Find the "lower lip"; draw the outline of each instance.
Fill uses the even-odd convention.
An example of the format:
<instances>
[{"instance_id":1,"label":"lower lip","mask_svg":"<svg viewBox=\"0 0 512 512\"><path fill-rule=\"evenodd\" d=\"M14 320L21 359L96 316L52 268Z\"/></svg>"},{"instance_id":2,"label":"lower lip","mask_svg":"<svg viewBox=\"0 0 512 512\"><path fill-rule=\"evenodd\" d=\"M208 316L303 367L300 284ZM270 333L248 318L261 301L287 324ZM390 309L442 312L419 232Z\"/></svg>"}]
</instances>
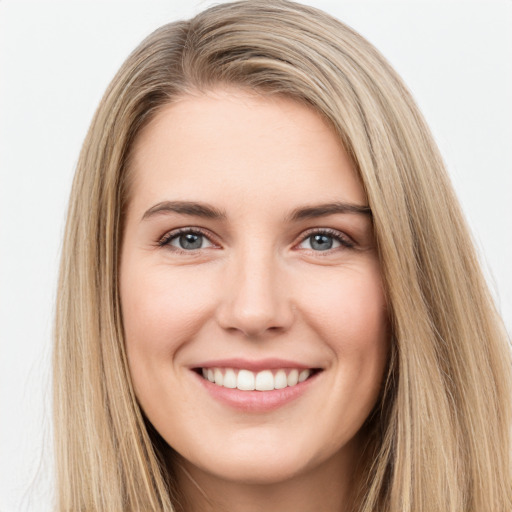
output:
<instances>
[{"instance_id":1,"label":"lower lip","mask_svg":"<svg viewBox=\"0 0 512 512\"><path fill-rule=\"evenodd\" d=\"M315 373L306 380L298 384L281 389L268 391L245 391L223 387L215 384L207 380L197 373L193 372L200 383L214 399L233 408L246 412L269 412L284 406L297 399L305 393L317 379L321 372Z\"/></svg>"}]
</instances>

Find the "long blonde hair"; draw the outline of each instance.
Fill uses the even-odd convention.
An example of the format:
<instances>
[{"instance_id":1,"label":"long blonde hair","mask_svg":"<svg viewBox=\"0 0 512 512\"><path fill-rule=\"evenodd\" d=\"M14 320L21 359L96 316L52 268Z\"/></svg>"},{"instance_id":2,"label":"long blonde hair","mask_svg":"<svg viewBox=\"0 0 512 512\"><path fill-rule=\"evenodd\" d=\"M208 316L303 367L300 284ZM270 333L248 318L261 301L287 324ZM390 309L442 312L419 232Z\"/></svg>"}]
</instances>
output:
<instances>
[{"instance_id":1,"label":"long blonde hair","mask_svg":"<svg viewBox=\"0 0 512 512\"><path fill-rule=\"evenodd\" d=\"M510 444L512 382L509 341L484 281L463 217L428 128L403 83L376 49L350 28L319 10L282 0L252 0L214 6L189 21L168 24L155 31L129 56L104 95L83 145L72 189L60 272L54 356L54 405L58 511L180 510L180 496L165 460L165 448L142 414L133 392L125 353L118 285L118 264L124 214L130 191L130 149L139 132L162 106L185 94L227 84L269 95L280 94L312 106L333 126L351 157L363 183L372 212L392 324L393 340L388 373L377 408L368 420L368 455L359 490L357 512L496 512L512 510Z\"/></svg>"}]
</instances>

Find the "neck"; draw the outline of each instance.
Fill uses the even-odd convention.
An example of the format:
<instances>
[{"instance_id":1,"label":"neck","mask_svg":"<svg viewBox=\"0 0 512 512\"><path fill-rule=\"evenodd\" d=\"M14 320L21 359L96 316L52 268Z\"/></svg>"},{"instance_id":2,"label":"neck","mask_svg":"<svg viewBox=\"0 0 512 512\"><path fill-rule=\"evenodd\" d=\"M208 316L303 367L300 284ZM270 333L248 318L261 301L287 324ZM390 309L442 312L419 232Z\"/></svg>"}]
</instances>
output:
<instances>
[{"instance_id":1,"label":"neck","mask_svg":"<svg viewBox=\"0 0 512 512\"><path fill-rule=\"evenodd\" d=\"M259 483L227 480L203 471L182 458L175 459L174 470L184 499L183 510L187 512L267 512L272 509L282 512L309 512L316 510L347 512L353 510L354 487L357 480L356 473L360 445L354 440L333 457L308 470L279 482Z\"/></svg>"}]
</instances>

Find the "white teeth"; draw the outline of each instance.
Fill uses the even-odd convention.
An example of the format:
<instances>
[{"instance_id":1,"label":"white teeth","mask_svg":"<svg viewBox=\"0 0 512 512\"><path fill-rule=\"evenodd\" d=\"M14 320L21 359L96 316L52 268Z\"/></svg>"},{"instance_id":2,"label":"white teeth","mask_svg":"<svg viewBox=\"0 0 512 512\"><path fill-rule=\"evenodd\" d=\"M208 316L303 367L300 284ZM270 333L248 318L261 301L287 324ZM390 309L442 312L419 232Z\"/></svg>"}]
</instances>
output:
<instances>
[{"instance_id":1,"label":"white teeth","mask_svg":"<svg viewBox=\"0 0 512 512\"><path fill-rule=\"evenodd\" d=\"M237 387L237 377L233 369L227 369L224 376L223 386L227 388L229 388L233 389Z\"/></svg>"},{"instance_id":2,"label":"white teeth","mask_svg":"<svg viewBox=\"0 0 512 512\"><path fill-rule=\"evenodd\" d=\"M240 390L255 390L255 377L253 372L246 370L241 370L238 372L237 383L237 388Z\"/></svg>"},{"instance_id":3,"label":"white teeth","mask_svg":"<svg viewBox=\"0 0 512 512\"><path fill-rule=\"evenodd\" d=\"M279 370L274 377L274 388L277 389L281 389L285 388L288 385L286 373L284 370Z\"/></svg>"},{"instance_id":4,"label":"white teeth","mask_svg":"<svg viewBox=\"0 0 512 512\"><path fill-rule=\"evenodd\" d=\"M274 389L274 377L271 371L267 370L257 373L255 381L255 389L261 391L266 391Z\"/></svg>"},{"instance_id":5,"label":"white teeth","mask_svg":"<svg viewBox=\"0 0 512 512\"><path fill-rule=\"evenodd\" d=\"M308 369L301 370L295 369L290 370L280 369L276 371L268 370L264 370L256 373L248 370L242 369L238 370L231 368L202 368L202 374L205 379L220 386L232 389L237 388L244 391L256 390L261 391L269 391L294 386L308 379L312 373L312 370Z\"/></svg>"},{"instance_id":6,"label":"white teeth","mask_svg":"<svg viewBox=\"0 0 512 512\"><path fill-rule=\"evenodd\" d=\"M289 386L293 386L297 384L298 382L298 374L299 376L298 370L294 369L289 374L287 378L287 385Z\"/></svg>"},{"instance_id":7,"label":"white teeth","mask_svg":"<svg viewBox=\"0 0 512 512\"><path fill-rule=\"evenodd\" d=\"M215 367L214 372L215 383L222 386L223 384L223 379L224 381L223 375L220 369L216 368Z\"/></svg>"},{"instance_id":8,"label":"white teeth","mask_svg":"<svg viewBox=\"0 0 512 512\"><path fill-rule=\"evenodd\" d=\"M310 370L302 370L299 375L298 380L299 383L305 381L310 375Z\"/></svg>"}]
</instances>

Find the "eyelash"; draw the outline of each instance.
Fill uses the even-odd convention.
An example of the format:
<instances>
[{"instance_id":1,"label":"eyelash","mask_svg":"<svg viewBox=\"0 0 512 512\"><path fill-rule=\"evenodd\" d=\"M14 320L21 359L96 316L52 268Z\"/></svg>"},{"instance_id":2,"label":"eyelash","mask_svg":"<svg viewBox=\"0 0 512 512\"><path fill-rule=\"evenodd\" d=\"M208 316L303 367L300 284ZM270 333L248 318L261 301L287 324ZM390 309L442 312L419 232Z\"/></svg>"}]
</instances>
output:
<instances>
[{"instance_id":1,"label":"eyelash","mask_svg":"<svg viewBox=\"0 0 512 512\"><path fill-rule=\"evenodd\" d=\"M212 235L204 230L195 227L193 228L182 228L166 233L158 242L158 247L166 247L166 246L174 252L188 254L188 255L192 254L201 249L193 250L186 250L176 247L170 245L170 242L181 235L188 234L192 234L204 236L206 238L214 245L218 245L212 239Z\"/></svg>"},{"instance_id":2,"label":"eyelash","mask_svg":"<svg viewBox=\"0 0 512 512\"><path fill-rule=\"evenodd\" d=\"M317 253L319 255L333 253L331 252L340 249L351 249L355 248L354 242L346 235L336 230L328 228L323 228L317 229L313 228L302 235L300 242L295 245L299 245L306 241L309 238L315 235L322 235L327 236L332 238L336 241L340 243L340 247L323 251L315 251L312 249L308 249L309 251Z\"/></svg>"},{"instance_id":3,"label":"eyelash","mask_svg":"<svg viewBox=\"0 0 512 512\"><path fill-rule=\"evenodd\" d=\"M323 251L316 251L312 249L305 249L318 255L329 254L338 249L351 249L355 248L354 242L348 237L339 231L327 228L323 228L319 229L312 229L303 234L299 242L294 246L297 246L303 243L309 238L315 235L322 235L330 237L340 243L340 247ZM193 227L195 228L181 228L167 233L159 240L157 245L160 247L169 247L173 252L191 255L202 249L186 250L170 245L170 242L181 235L186 234L192 234L204 236L211 244L219 246L212 239L211 234L200 228Z\"/></svg>"}]
</instances>

